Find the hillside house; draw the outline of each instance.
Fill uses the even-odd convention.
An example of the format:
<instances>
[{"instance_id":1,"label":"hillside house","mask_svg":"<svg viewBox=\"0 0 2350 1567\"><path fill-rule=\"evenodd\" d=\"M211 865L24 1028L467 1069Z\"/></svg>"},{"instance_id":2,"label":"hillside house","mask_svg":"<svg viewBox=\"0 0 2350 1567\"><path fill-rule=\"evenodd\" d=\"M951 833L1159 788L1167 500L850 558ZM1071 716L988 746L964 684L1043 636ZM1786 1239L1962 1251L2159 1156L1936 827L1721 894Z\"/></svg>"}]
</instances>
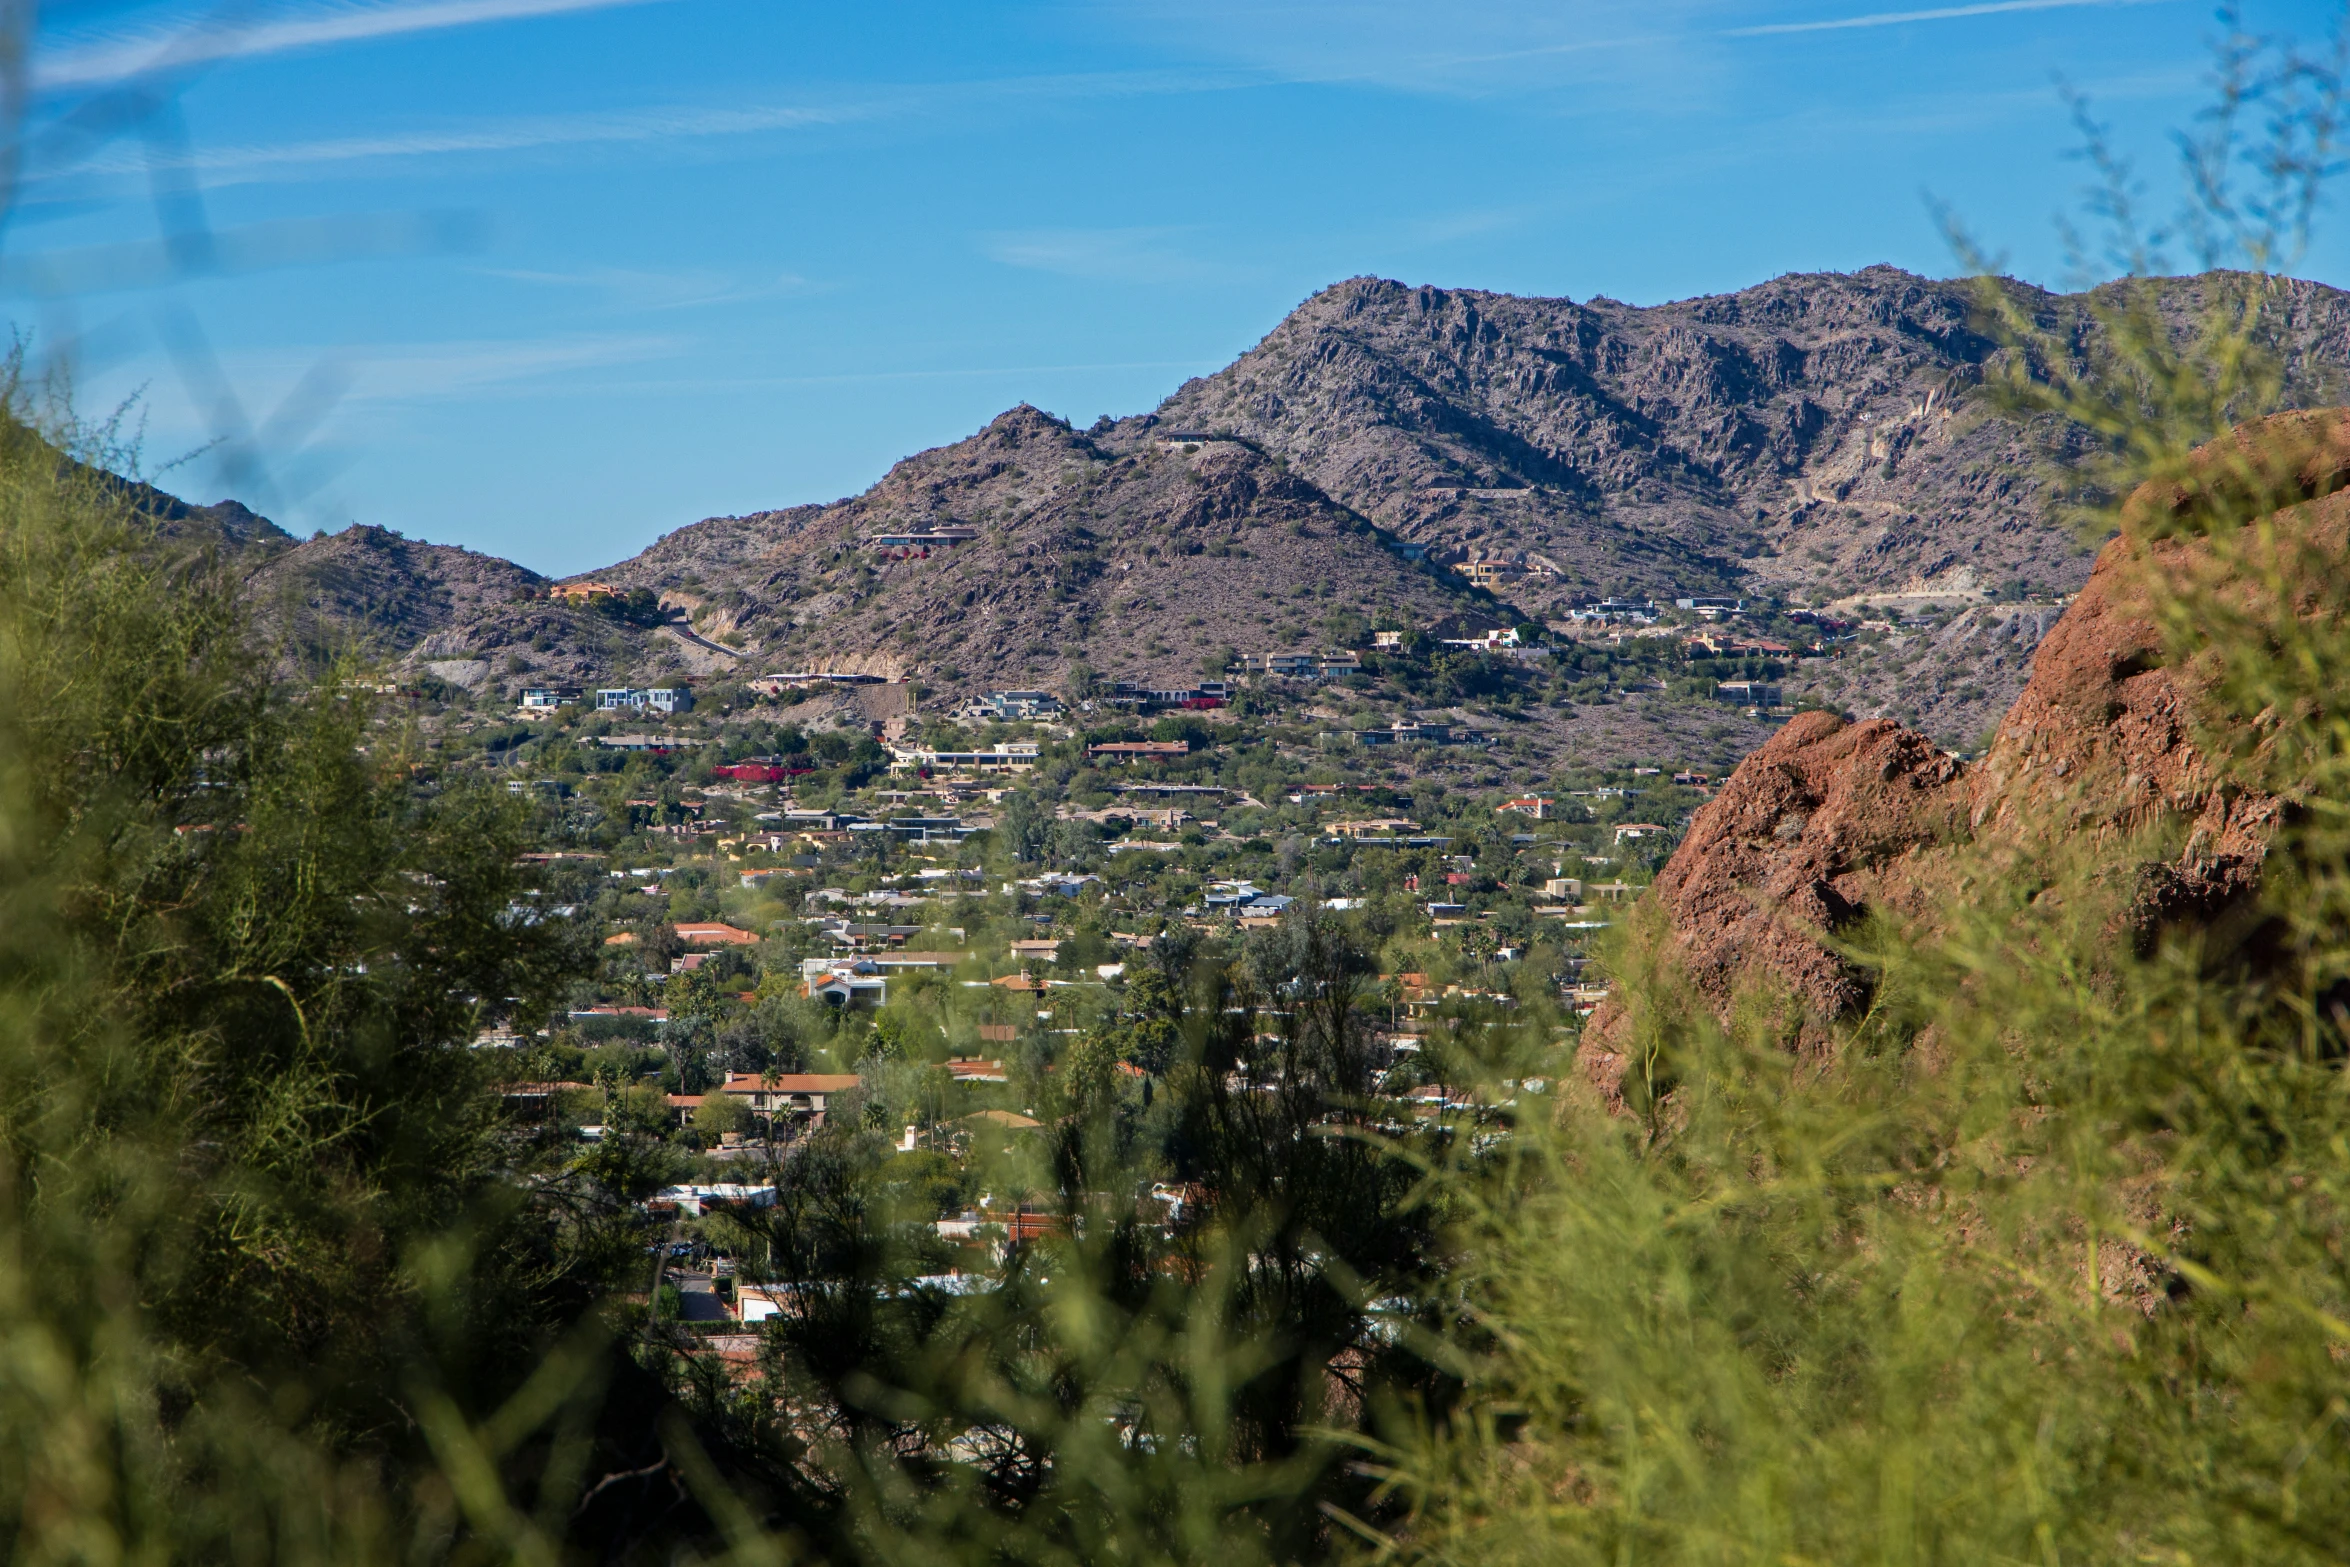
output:
<instances>
[{"instance_id":1,"label":"hillside house","mask_svg":"<svg viewBox=\"0 0 2350 1567\"><path fill-rule=\"evenodd\" d=\"M1550 819L1556 802L1548 798L1537 796L1526 796L1512 799L1502 804L1498 809L1527 816L1537 820Z\"/></svg>"},{"instance_id":2,"label":"hillside house","mask_svg":"<svg viewBox=\"0 0 2350 1567\"><path fill-rule=\"evenodd\" d=\"M948 526L881 532L867 538L868 547L896 558L927 558L935 550L948 550L978 538L977 529L961 526Z\"/></svg>"},{"instance_id":3,"label":"hillside house","mask_svg":"<svg viewBox=\"0 0 2350 1567\"><path fill-rule=\"evenodd\" d=\"M623 591L614 585L599 581L582 582L556 585L549 589L549 598L554 601L578 604L601 598L617 597Z\"/></svg>"},{"instance_id":4,"label":"hillside house","mask_svg":"<svg viewBox=\"0 0 2350 1567\"><path fill-rule=\"evenodd\" d=\"M1568 617L1572 620L1602 624L1615 623L1653 624L1659 614L1653 601L1609 598L1592 605L1571 610Z\"/></svg>"},{"instance_id":5,"label":"hillside house","mask_svg":"<svg viewBox=\"0 0 2350 1567\"><path fill-rule=\"evenodd\" d=\"M1152 687L1132 682L1120 681L1112 684L1094 699L1103 705L1139 708L1154 707L1180 707L1198 710L1211 710L1226 705L1230 699L1230 684L1224 681L1202 681L1186 687Z\"/></svg>"},{"instance_id":6,"label":"hillside house","mask_svg":"<svg viewBox=\"0 0 2350 1567\"><path fill-rule=\"evenodd\" d=\"M1676 607L1697 613L1701 618L1709 621L1738 616L1744 612L1745 606L1742 600L1734 596L1720 595L1695 595L1675 599Z\"/></svg>"},{"instance_id":7,"label":"hillside house","mask_svg":"<svg viewBox=\"0 0 2350 1567\"><path fill-rule=\"evenodd\" d=\"M778 1192L772 1184L755 1186L729 1183L681 1185L665 1188L653 1198L655 1203L674 1204L680 1212L698 1217L710 1209L728 1207L772 1207Z\"/></svg>"},{"instance_id":8,"label":"hillside house","mask_svg":"<svg viewBox=\"0 0 2350 1567\"><path fill-rule=\"evenodd\" d=\"M1064 709L1059 697L1050 692L1034 690L1008 690L989 693L983 700L983 705L994 718L1005 721L1041 719L1059 715Z\"/></svg>"},{"instance_id":9,"label":"hillside house","mask_svg":"<svg viewBox=\"0 0 2350 1567\"><path fill-rule=\"evenodd\" d=\"M948 751L925 748L893 748L891 770L929 773L938 771L968 770L976 772L1003 771L1023 771L1036 766L1041 747L1035 742L1011 741L984 750Z\"/></svg>"},{"instance_id":10,"label":"hillside house","mask_svg":"<svg viewBox=\"0 0 2350 1567\"><path fill-rule=\"evenodd\" d=\"M823 972L803 984L803 993L808 997L840 1008L877 1009L887 1004L888 983L886 978L875 974L858 973L854 965L828 964Z\"/></svg>"},{"instance_id":11,"label":"hillside house","mask_svg":"<svg viewBox=\"0 0 2350 1567\"><path fill-rule=\"evenodd\" d=\"M1670 829L1660 824L1643 823L1618 824L1614 829L1614 842L1619 845L1627 842L1668 835Z\"/></svg>"},{"instance_id":12,"label":"hillside house","mask_svg":"<svg viewBox=\"0 0 2350 1567\"><path fill-rule=\"evenodd\" d=\"M656 688L601 688L596 692L598 710L658 711L665 713L681 713L692 711L693 699L690 689L682 687Z\"/></svg>"},{"instance_id":13,"label":"hillside house","mask_svg":"<svg viewBox=\"0 0 2350 1567\"><path fill-rule=\"evenodd\" d=\"M729 1073L718 1091L742 1099L754 1114L763 1118L788 1117L817 1126L834 1100L859 1089L862 1081L854 1074L785 1074Z\"/></svg>"},{"instance_id":14,"label":"hillside house","mask_svg":"<svg viewBox=\"0 0 2350 1567\"><path fill-rule=\"evenodd\" d=\"M1319 675L1321 662L1318 655L1305 653L1244 655L1237 663L1227 666L1227 672L1248 675L1265 675L1283 678L1314 679Z\"/></svg>"},{"instance_id":15,"label":"hillside house","mask_svg":"<svg viewBox=\"0 0 2350 1567\"><path fill-rule=\"evenodd\" d=\"M1766 707L1779 705L1782 698L1781 687L1774 683L1758 681L1740 680L1720 682L1716 689L1716 700L1735 706Z\"/></svg>"},{"instance_id":16,"label":"hillside house","mask_svg":"<svg viewBox=\"0 0 2350 1567\"><path fill-rule=\"evenodd\" d=\"M1460 568L1461 572L1473 585L1491 591L1513 586L1531 573L1531 568L1522 561L1506 559L1489 559L1467 562Z\"/></svg>"},{"instance_id":17,"label":"hillside house","mask_svg":"<svg viewBox=\"0 0 2350 1567\"><path fill-rule=\"evenodd\" d=\"M1089 759L1108 761L1124 761L1177 760L1189 755L1189 743L1182 741L1137 741L1133 742L1107 742L1089 746L1087 752Z\"/></svg>"},{"instance_id":18,"label":"hillside house","mask_svg":"<svg viewBox=\"0 0 2350 1567\"><path fill-rule=\"evenodd\" d=\"M575 705L580 701L579 692L557 688L534 687L521 689L518 707L525 713L551 713L565 706Z\"/></svg>"},{"instance_id":19,"label":"hillside house","mask_svg":"<svg viewBox=\"0 0 2350 1567\"><path fill-rule=\"evenodd\" d=\"M770 673L745 683L748 688L760 694L773 696L830 686L884 684L889 682L884 675L856 672L812 671Z\"/></svg>"},{"instance_id":20,"label":"hillside house","mask_svg":"<svg viewBox=\"0 0 2350 1567\"><path fill-rule=\"evenodd\" d=\"M1338 821L1330 824L1330 832L1335 837L1356 838L1366 836L1389 836L1398 832L1411 833L1418 831L1417 824L1409 819L1380 817L1374 818Z\"/></svg>"},{"instance_id":21,"label":"hillside house","mask_svg":"<svg viewBox=\"0 0 2350 1567\"><path fill-rule=\"evenodd\" d=\"M686 946L703 947L756 945L761 938L755 934L723 923L681 923L674 927L676 935Z\"/></svg>"}]
</instances>

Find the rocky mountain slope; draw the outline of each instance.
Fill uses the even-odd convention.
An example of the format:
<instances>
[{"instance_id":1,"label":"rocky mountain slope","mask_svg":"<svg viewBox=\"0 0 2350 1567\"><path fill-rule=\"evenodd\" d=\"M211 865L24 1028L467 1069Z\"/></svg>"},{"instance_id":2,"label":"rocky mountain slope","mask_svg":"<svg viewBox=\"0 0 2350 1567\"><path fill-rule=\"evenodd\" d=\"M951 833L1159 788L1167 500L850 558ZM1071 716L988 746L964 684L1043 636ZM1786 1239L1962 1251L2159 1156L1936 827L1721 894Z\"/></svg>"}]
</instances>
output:
<instances>
[{"instance_id":1,"label":"rocky mountain slope","mask_svg":"<svg viewBox=\"0 0 2350 1567\"><path fill-rule=\"evenodd\" d=\"M502 558L407 538L382 528L362 525L277 549L247 576L248 590L272 629L297 656L314 658L348 651L375 657L413 653L430 658L432 640L454 628L469 628L496 614L505 605L543 599L548 579ZM468 630L459 630L458 642L470 643Z\"/></svg>"},{"instance_id":2,"label":"rocky mountain slope","mask_svg":"<svg viewBox=\"0 0 2350 1567\"><path fill-rule=\"evenodd\" d=\"M1733 294L1644 307L1349 280L1310 298L1229 368L1183 386L1158 410L1119 429L1235 432L1285 458L1337 500L1447 555L1523 548L1546 556L1559 573L1526 585L1529 602L1583 595L1748 589L1811 602L1900 588L1974 592L2014 583L2069 592L2087 577L2088 552L2050 517L2022 432L1968 395L2001 348L1982 328L1975 286L1877 266L1852 274L1791 275ZM2290 283L2282 316L2293 356L2318 398L2350 362L2350 295L2312 283ZM2062 340L2087 333L2092 296L2060 296L2012 282L2001 285L2023 312ZM2164 283L2164 306L2186 328L2202 296L2197 278Z\"/></svg>"},{"instance_id":3,"label":"rocky mountain slope","mask_svg":"<svg viewBox=\"0 0 2350 1567\"><path fill-rule=\"evenodd\" d=\"M2030 653L2089 570L2089 548L2052 514L2040 454L1976 389L2001 352L1979 322L1974 288L1877 266L1854 274L1791 275L1733 294L1641 307L1351 280L1315 294L1226 370L1183 385L1154 412L1077 431L1029 407L1013 409L970 438L904 460L868 492L834 503L704 520L591 577L655 595L667 615L619 616L547 602L542 578L512 564L363 529L298 544L241 508L185 508L180 525L243 540L259 594L302 650L348 646L510 680L653 680L812 667L917 674L943 696L991 686L1057 683L1080 663L1112 677L1183 683L1218 649L1304 649L1326 642L1338 613L1419 623L1453 612L1540 620L1596 596L1734 592L1851 608L1891 629L1841 658L1797 668L1786 687L1860 716L1895 716L1950 746L1972 743L2020 691ZM2302 402L2332 399L2350 365L2350 296L2312 283L2287 284L2278 329ZM2058 337L2086 341L2091 300L2005 284L2011 299ZM969 527L972 542L924 553L875 547L878 534ZM1477 590L1449 565L1520 556L1539 570ZM2194 277L2160 283L2162 309L2185 331L2209 285Z\"/></svg>"},{"instance_id":4,"label":"rocky mountain slope","mask_svg":"<svg viewBox=\"0 0 2350 1567\"><path fill-rule=\"evenodd\" d=\"M1648 308L1352 280L1314 295L1225 371L1186 384L1153 414L1123 423L1112 436L1191 429L1239 434L1282 457L1334 497L1444 560L1523 554L1549 570L1499 590L1532 615L1590 596L1739 591L1817 605L1883 594L1873 612L1962 611L1965 617L1792 682L1794 689L1865 715L1894 714L1952 744L1969 744L2020 691L2026 661L2058 598L2086 580L2090 548L2050 511L2045 474L2023 431L1971 394L2002 349L1982 328L1975 287L1878 266L1853 274L1791 275L1742 291ZM2314 283L2288 283L2276 322L2301 403L2335 401L2350 363L2350 295ZM2061 296L2011 282L2002 285L2022 312L2061 341L2089 338L2093 296ZM2163 282L2160 308L2185 334L2205 301L2203 279ZM1995 598L2030 602L2024 611L1978 607Z\"/></svg>"},{"instance_id":5,"label":"rocky mountain slope","mask_svg":"<svg viewBox=\"0 0 2350 1567\"><path fill-rule=\"evenodd\" d=\"M150 524L165 551L215 553L243 577L246 593L260 614L263 630L292 664L307 664L346 653L376 659L429 654L432 638L491 617L501 606L543 599L549 579L502 558L407 538L384 528L363 525L301 541L232 498L209 505L193 504L142 481L114 479L127 506Z\"/></svg>"},{"instance_id":6,"label":"rocky mountain slope","mask_svg":"<svg viewBox=\"0 0 2350 1567\"><path fill-rule=\"evenodd\" d=\"M1498 615L1501 606L1450 575L1407 560L1376 527L1279 462L1240 442L1101 441L1025 405L1001 415L975 437L904 460L868 493L836 504L696 523L595 578L654 591L686 612L702 638L755 651L761 665L920 673L941 689L1057 683L1081 662L1107 678L1187 685L1220 650L1310 647L1332 640L1327 621L1337 612L1413 626L1450 614ZM873 538L949 527L974 529L970 542L924 549L874 547Z\"/></svg>"}]
</instances>

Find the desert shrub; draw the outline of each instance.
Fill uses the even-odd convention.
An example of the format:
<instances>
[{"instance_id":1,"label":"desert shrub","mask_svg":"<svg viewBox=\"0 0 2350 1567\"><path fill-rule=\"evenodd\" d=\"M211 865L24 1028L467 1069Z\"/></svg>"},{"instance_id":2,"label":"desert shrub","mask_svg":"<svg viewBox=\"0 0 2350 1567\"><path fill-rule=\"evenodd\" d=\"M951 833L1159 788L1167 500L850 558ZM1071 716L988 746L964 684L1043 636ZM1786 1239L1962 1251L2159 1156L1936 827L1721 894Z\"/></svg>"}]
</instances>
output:
<instances>
[{"instance_id":1,"label":"desert shrub","mask_svg":"<svg viewBox=\"0 0 2350 1567\"><path fill-rule=\"evenodd\" d=\"M597 1294L604 1252L508 1180L498 1097L465 1042L498 1015L542 1015L580 963L556 926L514 920L524 818L488 791L415 791L401 741L329 681L303 695L273 690L228 574L170 549L129 507L129 491L30 430L13 412L0 427L0 1194L0 1527L18 1560L209 1556L258 1539L290 1558L369 1558L454 1519L450 1506L385 1477L429 1472L432 1434L512 1391Z\"/></svg>"}]
</instances>

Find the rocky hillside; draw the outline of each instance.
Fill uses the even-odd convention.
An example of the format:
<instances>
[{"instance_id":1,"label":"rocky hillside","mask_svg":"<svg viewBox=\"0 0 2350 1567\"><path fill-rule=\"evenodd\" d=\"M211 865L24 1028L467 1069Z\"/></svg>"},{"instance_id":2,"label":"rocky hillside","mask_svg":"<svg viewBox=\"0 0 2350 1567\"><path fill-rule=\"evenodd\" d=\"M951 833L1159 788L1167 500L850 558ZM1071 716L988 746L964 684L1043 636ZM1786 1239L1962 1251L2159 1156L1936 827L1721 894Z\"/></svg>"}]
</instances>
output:
<instances>
[{"instance_id":1,"label":"rocky hillside","mask_svg":"<svg viewBox=\"0 0 2350 1567\"><path fill-rule=\"evenodd\" d=\"M1522 552L1549 571L1500 590L1535 615L1593 595L1742 591L1820 605L1874 593L1945 612L1999 597L2043 602L2078 588L2089 572L2089 549L2049 512L2044 476L2020 430L1970 395L1999 349L1981 327L1973 284L1931 280L1880 265L1854 274L1791 275L1739 292L1647 308L1351 280L1314 295L1226 370L1185 385L1153 414L1118 425L1112 442L1173 430L1230 431L1283 458L1333 497L1445 560ZM2034 637L2051 616L2000 611L1845 666L1819 695L1863 714L1896 713L1954 744L1971 740L2018 692ZM2290 283L2279 321L2302 401L2336 401L2350 356L2350 295L2314 283ZM2009 297L2045 330L2075 341L2089 334L2091 296L2061 296L2010 282ZM2204 288L2192 277L2164 283L2162 308L2186 331Z\"/></svg>"},{"instance_id":2,"label":"rocky hillside","mask_svg":"<svg viewBox=\"0 0 2350 1567\"><path fill-rule=\"evenodd\" d=\"M373 657L436 653L428 644L454 633L457 657L470 650L471 628L510 604L543 598L548 579L502 558L410 539L380 527L357 526L273 550L247 578L248 590L274 632L297 658L332 656L347 651Z\"/></svg>"},{"instance_id":3,"label":"rocky hillside","mask_svg":"<svg viewBox=\"0 0 2350 1567\"><path fill-rule=\"evenodd\" d=\"M1080 662L1107 677L1184 685L1220 650L1311 647L1331 640L1334 614L1417 625L1452 613L1498 615L1501 606L1450 575L1406 560L1377 527L1281 462L1239 442L1173 443L1130 437L1107 443L1025 405L1000 416L975 437L901 461L872 491L835 505L708 521L678 531L596 579L653 590L687 613L702 639L755 651L761 665L920 673L941 689L1059 682ZM914 552L873 547L874 537L946 527L975 529L971 542Z\"/></svg>"},{"instance_id":4,"label":"rocky hillside","mask_svg":"<svg viewBox=\"0 0 2350 1567\"><path fill-rule=\"evenodd\" d=\"M2069 592L2087 577L2088 553L2050 518L2021 434L1968 397L1999 348L1981 329L1973 286L1877 266L1852 274L1789 275L1744 291L1647 308L1350 280L1310 298L1229 368L1183 386L1153 414L1121 425L1118 432L1187 429L1239 433L1285 459L1334 497L1400 534L1450 555L1523 548L1544 555L1560 573L1528 585L1527 597L1744 589L1821 602L1867 591L1940 588L1957 593L2017 583ZM2350 295L2313 283L2288 284L2292 352L2318 396L2350 361ZM2061 337L2085 331L2090 296L2061 296L2006 283L2021 309ZM2184 323L2193 314L2198 280L2168 283L2168 304Z\"/></svg>"}]
</instances>

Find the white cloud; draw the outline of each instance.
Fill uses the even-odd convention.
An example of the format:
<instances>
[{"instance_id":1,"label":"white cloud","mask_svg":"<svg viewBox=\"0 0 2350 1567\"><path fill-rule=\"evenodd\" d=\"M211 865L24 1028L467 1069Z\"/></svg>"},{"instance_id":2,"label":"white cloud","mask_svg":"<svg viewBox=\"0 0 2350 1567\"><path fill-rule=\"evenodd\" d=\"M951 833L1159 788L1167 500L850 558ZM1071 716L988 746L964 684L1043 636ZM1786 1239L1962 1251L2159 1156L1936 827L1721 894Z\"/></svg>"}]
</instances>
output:
<instances>
[{"instance_id":1,"label":"white cloud","mask_svg":"<svg viewBox=\"0 0 2350 1567\"><path fill-rule=\"evenodd\" d=\"M1187 254L1170 242L1193 231L1183 227L1125 227L1097 229L1045 229L999 232L980 236L983 254L1005 265L1081 278L1134 283L1164 283L1198 281L1228 275L1229 269Z\"/></svg>"},{"instance_id":2,"label":"white cloud","mask_svg":"<svg viewBox=\"0 0 2350 1567\"><path fill-rule=\"evenodd\" d=\"M595 266L575 272L485 267L484 276L538 286L599 292L619 306L646 309L680 309L743 302L819 291L823 286L793 272L753 278L710 269L661 270Z\"/></svg>"},{"instance_id":3,"label":"white cloud","mask_svg":"<svg viewBox=\"0 0 2350 1567\"><path fill-rule=\"evenodd\" d=\"M2018 13L2155 3L2155 0L1987 0L1983 3L1825 19L1744 26L1722 30L1725 37L1758 37L1873 28L1967 19Z\"/></svg>"},{"instance_id":4,"label":"white cloud","mask_svg":"<svg viewBox=\"0 0 2350 1567\"><path fill-rule=\"evenodd\" d=\"M114 147L32 172L35 178L145 177L158 168L194 172L209 186L335 178L349 165L417 158L456 158L581 147L734 136L886 120L965 118L1029 105L1243 90L1271 83L1262 73L1137 71L1013 77L886 88L832 101L714 108L699 105L507 118L289 142L197 147L179 155L159 155L144 149Z\"/></svg>"},{"instance_id":5,"label":"white cloud","mask_svg":"<svg viewBox=\"0 0 2350 1567\"><path fill-rule=\"evenodd\" d=\"M461 394L604 366L652 361L672 357L692 346L686 339L666 334L601 334L518 340L461 340L422 344L362 346L334 351L350 365L351 389L347 403L437 401ZM235 366L239 384L271 385L281 381L291 384L318 355L301 360L276 356L247 358Z\"/></svg>"},{"instance_id":6,"label":"white cloud","mask_svg":"<svg viewBox=\"0 0 2350 1567\"><path fill-rule=\"evenodd\" d=\"M191 18L182 24L67 38L43 49L34 63L34 86L45 91L103 86L160 71L446 29L647 4L658 0L365 0L341 2L241 21L214 15Z\"/></svg>"},{"instance_id":7,"label":"white cloud","mask_svg":"<svg viewBox=\"0 0 2350 1567\"><path fill-rule=\"evenodd\" d=\"M139 151L119 150L79 163L73 172L92 175L144 174L161 165L195 172L211 184L229 184L372 160L536 150L542 148L746 134L835 123L860 112L855 110L780 105L727 109L660 109L634 112L521 118L472 126L345 137L273 145L257 144L198 149L178 159L156 160Z\"/></svg>"},{"instance_id":8,"label":"white cloud","mask_svg":"<svg viewBox=\"0 0 2350 1567\"><path fill-rule=\"evenodd\" d=\"M1970 20L2027 13L2165 3L2161 0L2002 0L1763 23L1743 22L1757 7L1742 0L1469 0L1437 7L1418 0L1154 0L1148 4L1100 8L1110 26L1140 31L1157 42L1210 50L1290 81L1375 84L1410 91L1486 96L1570 85L1605 98L1705 97L1708 82L1732 64L1720 51L1735 40Z\"/></svg>"}]
</instances>

